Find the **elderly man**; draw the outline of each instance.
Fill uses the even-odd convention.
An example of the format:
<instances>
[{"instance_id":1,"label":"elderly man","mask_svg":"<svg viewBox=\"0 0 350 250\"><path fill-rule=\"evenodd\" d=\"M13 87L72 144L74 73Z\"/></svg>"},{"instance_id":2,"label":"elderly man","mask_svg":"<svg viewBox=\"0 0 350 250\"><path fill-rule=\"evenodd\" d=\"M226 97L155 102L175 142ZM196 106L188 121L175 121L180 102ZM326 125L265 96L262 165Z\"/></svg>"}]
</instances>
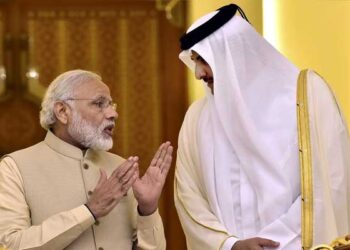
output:
<instances>
[{"instance_id":1,"label":"elderly man","mask_svg":"<svg viewBox=\"0 0 350 250\"><path fill-rule=\"evenodd\" d=\"M350 230L349 190L350 148L346 125L333 95L326 83L312 70L301 72L258 34L245 19L245 15L237 5L227 5L195 22L181 40L182 51L180 57L195 73L196 78L203 80L207 91L206 97L194 103L188 110L180 133L175 182L175 204L186 235L188 249L230 249L237 250L280 249L288 250L307 249L317 244L328 243L338 236L347 234ZM243 17L234 14L238 10Z\"/></svg>"},{"instance_id":2,"label":"elderly man","mask_svg":"<svg viewBox=\"0 0 350 250\"><path fill-rule=\"evenodd\" d=\"M73 70L60 75L50 84L42 104L40 118L41 126L48 131L45 140L33 146L4 156L0 164L0 243L9 249L53 249L87 250L120 249L165 249L165 240L162 222L157 209L157 205L172 159L172 147L168 141L160 146L144 176L140 179L138 167L138 156L132 156L125 160L119 156L106 152L113 146L112 135L117 116L116 105L111 98L109 88L104 84L99 76L91 72L80 70Z\"/></svg>"}]
</instances>

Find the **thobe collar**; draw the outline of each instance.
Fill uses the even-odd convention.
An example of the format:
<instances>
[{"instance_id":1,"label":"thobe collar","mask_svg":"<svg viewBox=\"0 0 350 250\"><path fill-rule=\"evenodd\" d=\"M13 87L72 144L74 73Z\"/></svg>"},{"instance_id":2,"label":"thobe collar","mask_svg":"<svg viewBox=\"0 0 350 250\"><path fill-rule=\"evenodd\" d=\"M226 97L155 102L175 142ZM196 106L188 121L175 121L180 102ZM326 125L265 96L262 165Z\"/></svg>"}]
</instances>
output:
<instances>
[{"instance_id":1,"label":"thobe collar","mask_svg":"<svg viewBox=\"0 0 350 250\"><path fill-rule=\"evenodd\" d=\"M52 131L48 131L45 138L44 142L52 149L57 152L68 157L69 157L80 160L85 158L89 158L89 155L92 155L94 150L91 149L83 150L75 146L64 141L55 135Z\"/></svg>"}]
</instances>

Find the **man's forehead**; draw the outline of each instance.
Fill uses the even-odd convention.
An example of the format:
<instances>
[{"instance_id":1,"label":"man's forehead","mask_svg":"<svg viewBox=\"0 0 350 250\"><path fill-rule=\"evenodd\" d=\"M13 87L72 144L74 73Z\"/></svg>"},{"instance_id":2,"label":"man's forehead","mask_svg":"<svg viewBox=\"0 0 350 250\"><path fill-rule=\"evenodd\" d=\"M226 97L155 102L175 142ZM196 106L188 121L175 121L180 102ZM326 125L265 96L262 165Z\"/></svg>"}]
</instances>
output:
<instances>
[{"instance_id":1,"label":"man's forehead","mask_svg":"<svg viewBox=\"0 0 350 250\"><path fill-rule=\"evenodd\" d=\"M74 91L76 96L79 95L79 96L84 95L84 97L88 98L89 97L94 98L92 97L104 96L108 97L110 96L110 92L109 88L106 84L101 81L93 79L85 82L84 83L77 86Z\"/></svg>"}]
</instances>

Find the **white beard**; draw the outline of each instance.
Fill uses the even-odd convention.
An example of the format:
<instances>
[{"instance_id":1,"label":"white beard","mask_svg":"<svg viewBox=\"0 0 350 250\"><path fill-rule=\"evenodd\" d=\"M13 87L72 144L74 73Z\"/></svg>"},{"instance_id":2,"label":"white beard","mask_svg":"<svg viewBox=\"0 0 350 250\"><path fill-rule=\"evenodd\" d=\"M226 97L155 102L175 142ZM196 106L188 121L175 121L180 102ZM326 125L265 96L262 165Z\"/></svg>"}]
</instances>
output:
<instances>
[{"instance_id":1,"label":"white beard","mask_svg":"<svg viewBox=\"0 0 350 250\"><path fill-rule=\"evenodd\" d=\"M72 118L72 123L68 125L68 132L72 138L78 142L78 143L86 148L90 148L96 150L102 150L107 151L113 147L113 141L112 137L104 133L103 131L107 126L114 125L114 121L105 121L99 126L94 126L86 120L82 118L79 112L73 111Z\"/></svg>"}]
</instances>

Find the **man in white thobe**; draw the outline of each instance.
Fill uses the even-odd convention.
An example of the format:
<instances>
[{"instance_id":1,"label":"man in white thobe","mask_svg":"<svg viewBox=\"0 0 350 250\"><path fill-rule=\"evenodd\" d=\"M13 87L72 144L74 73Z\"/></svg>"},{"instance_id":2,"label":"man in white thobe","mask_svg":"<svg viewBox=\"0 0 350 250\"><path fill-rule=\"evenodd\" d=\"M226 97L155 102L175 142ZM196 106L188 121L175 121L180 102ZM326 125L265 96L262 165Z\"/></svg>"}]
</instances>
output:
<instances>
[{"instance_id":1,"label":"man in white thobe","mask_svg":"<svg viewBox=\"0 0 350 250\"><path fill-rule=\"evenodd\" d=\"M186 237L188 249L282 249L286 250L307 249L315 245L329 242L340 235L349 233L349 141L346 125L332 93L322 78L312 71L303 71L307 84L308 126L305 133L297 116L297 107L304 108L306 103L297 103L297 83L302 81L301 77L298 82L299 69L290 62L258 34L247 21L243 12L238 6L230 4L197 20L180 40L182 49L180 58L188 67L194 71L197 79L202 79L206 88L206 97L197 101L189 108L180 131L175 178L175 203ZM307 134L309 151L301 147L297 137L304 138ZM304 162L303 154L311 151L312 161ZM238 9L243 17L235 14Z\"/></svg>"}]
</instances>

